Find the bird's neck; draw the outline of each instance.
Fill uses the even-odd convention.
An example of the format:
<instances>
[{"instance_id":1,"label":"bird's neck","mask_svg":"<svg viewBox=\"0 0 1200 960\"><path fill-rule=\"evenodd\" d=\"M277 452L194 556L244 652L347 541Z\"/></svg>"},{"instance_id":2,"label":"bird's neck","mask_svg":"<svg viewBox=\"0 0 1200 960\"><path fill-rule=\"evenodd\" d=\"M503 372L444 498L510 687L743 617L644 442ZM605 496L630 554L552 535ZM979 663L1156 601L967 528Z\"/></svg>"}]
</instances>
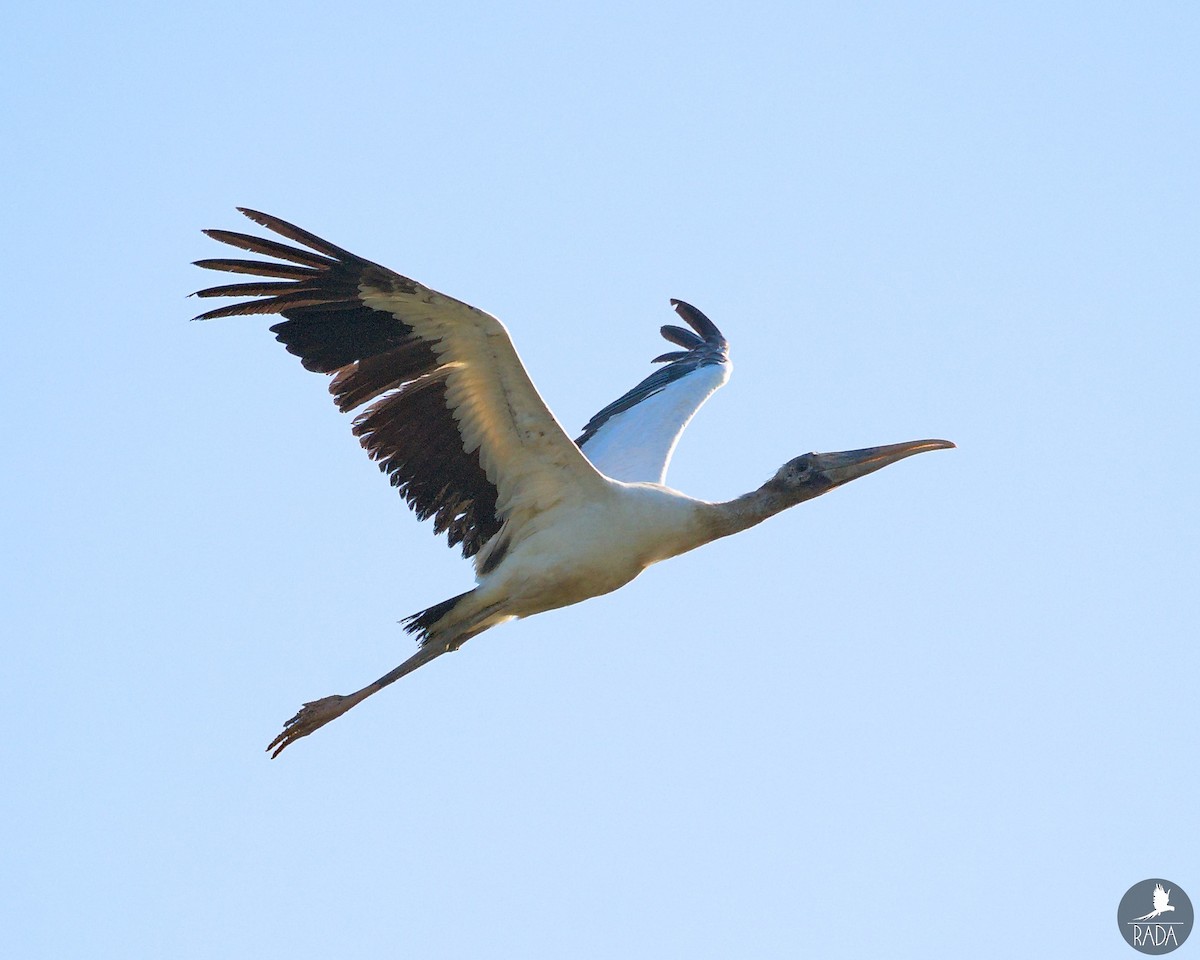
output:
<instances>
[{"instance_id":1,"label":"bird's neck","mask_svg":"<svg viewBox=\"0 0 1200 960\"><path fill-rule=\"evenodd\" d=\"M712 540L729 536L754 526L800 502L796 497L768 483L756 490L729 501L711 504L706 520L712 533Z\"/></svg>"}]
</instances>

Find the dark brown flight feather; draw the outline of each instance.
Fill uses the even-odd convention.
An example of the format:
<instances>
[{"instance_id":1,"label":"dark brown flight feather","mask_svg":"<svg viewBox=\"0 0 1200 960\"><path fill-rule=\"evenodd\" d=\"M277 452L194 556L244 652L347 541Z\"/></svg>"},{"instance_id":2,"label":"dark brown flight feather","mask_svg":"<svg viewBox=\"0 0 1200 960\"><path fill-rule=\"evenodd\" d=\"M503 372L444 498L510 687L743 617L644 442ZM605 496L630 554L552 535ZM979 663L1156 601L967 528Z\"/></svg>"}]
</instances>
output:
<instances>
[{"instance_id":1,"label":"dark brown flight feather","mask_svg":"<svg viewBox=\"0 0 1200 960\"><path fill-rule=\"evenodd\" d=\"M318 271L310 267L283 263L275 264L262 261L231 259L205 259L195 261L195 265L210 269L227 272L292 279L302 279L317 275Z\"/></svg>"},{"instance_id":2,"label":"dark brown flight feather","mask_svg":"<svg viewBox=\"0 0 1200 960\"><path fill-rule=\"evenodd\" d=\"M211 229L201 231L213 239L247 251L277 258L318 269L326 268L338 261L305 251L271 240L225 230Z\"/></svg>"},{"instance_id":3,"label":"dark brown flight feather","mask_svg":"<svg viewBox=\"0 0 1200 960\"><path fill-rule=\"evenodd\" d=\"M704 345L704 340L694 332L675 325L664 325L659 329L663 338L690 351Z\"/></svg>"},{"instance_id":4,"label":"dark brown flight feather","mask_svg":"<svg viewBox=\"0 0 1200 960\"><path fill-rule=\"evenodd\" d=\"M213 297L273 297L277 295L297 293L298 289L296 282L269 282L230 284L208 288L197 292L197 296L208 298Z\"/></svg>"},{"instance_id":5,"label":"dark brown flight feather","mask_svg":"<svg viewBox=\"0 0 1200 960\"><path fill-rule=\"evenodd\" d=\"M397 315L365 306L359 289L412 293L417 289L413 281L355 255L289 223L256 211L239 208L246 216L283 237L309 248L304 250L272 240L221 230L205 230L206 235L235 247L288 262L282 263L236 259L201 259L196 265L222 272L281 279L286 282L257 282L220 285L197 292L199 297L257 297L205 312L195 319L277 313L285 319L269 329L309 370L334 375L330 388L340 409L346 412L374 400L353 422L353 432L421 520L433 519L435 532L447 534L450 545L461 544L464 556L472 557L502 526L496 512L496 490L481 468L478 449L466 450L451 410L446 405L445 381L447 374L428 341L422 339Z\"/></svg>"}]
</instances>

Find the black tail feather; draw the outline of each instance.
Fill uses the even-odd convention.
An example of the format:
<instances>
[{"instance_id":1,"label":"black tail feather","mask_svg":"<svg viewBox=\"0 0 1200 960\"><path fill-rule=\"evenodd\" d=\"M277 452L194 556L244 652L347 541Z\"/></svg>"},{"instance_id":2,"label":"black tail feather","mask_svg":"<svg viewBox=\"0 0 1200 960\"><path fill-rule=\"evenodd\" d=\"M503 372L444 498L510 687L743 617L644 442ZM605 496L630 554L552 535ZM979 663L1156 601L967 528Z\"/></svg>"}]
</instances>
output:
<instances>
[{"instance_id":1,"label":"black tail feather","mask_svg":"<svg viewBox=\"0 0 1200 960\"><path fill-rule=\"evenodd\" d=\"M401 621L406 632L416 635L419 643L423 645L428 641L430 632L458 603L475 591L467 592L441 602L406 618Z\"/></svg>"}]
</instances>

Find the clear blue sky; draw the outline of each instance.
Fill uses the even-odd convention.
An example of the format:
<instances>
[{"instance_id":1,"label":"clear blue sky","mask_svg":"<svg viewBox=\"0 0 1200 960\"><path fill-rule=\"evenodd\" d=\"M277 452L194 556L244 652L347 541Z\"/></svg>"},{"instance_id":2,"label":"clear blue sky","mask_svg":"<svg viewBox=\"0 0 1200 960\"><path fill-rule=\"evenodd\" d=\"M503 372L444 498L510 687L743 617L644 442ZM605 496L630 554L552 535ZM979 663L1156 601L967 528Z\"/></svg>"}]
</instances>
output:
<instances>
[{"instance_id":1,"label":"clear blue sky","mask_svg":"<svg viewBox=\"0 0 1200 960\"><path fill-rule=\"evenodd\" d=\"M690 4L247 4L13 6L0 41L3 106L4 553L0 954L13 957L899 957L1134 956L1116 933L1116 903L1133 882L1162 875L1200 896L1196 806L1198 554L1200 11L1194 3ZM674 295L707 311L731 338L735 374L683 437L669 480L692 495L723 499L756 487L792 455L934 436L960 448L907 461L741 535L658 567L615 595L491 631L268 762L262 748L303 700L356 689L412 652L396 620L470 586L470 568L413 519L362 452L324 390L252 317L195 325L186 294L209 281L189 261L220 254L201 227L243 228L236 203L272 212L502 317L546 399L571 429L646 374Z\"/></svg>"}]
</instances>

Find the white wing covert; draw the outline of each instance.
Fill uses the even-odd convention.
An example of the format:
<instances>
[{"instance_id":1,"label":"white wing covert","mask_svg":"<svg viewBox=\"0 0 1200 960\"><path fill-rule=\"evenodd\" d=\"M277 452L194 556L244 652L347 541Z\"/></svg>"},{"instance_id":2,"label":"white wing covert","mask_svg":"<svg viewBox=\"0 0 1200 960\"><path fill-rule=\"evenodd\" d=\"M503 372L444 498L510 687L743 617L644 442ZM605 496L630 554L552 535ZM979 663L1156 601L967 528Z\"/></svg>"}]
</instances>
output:
<instances>
[{"instance_id":1,"label":"white wing covert","mask_svg":"<svg viewBox=\"0 0 1200 960\"><path fill-rule=\"evenodd\" d=\"M684 349L655 357L654 363L667 363L624 395L595 414L575 441L593 465L607 477L625 482L664 483L669 463L681 433L704 402L728 380L732 368L728 353L728 343L714 323L693 306L678 300L671 300L676 312L693 330L669 324L661 328L662 337Z\"/></svg>"}]
</instances>

